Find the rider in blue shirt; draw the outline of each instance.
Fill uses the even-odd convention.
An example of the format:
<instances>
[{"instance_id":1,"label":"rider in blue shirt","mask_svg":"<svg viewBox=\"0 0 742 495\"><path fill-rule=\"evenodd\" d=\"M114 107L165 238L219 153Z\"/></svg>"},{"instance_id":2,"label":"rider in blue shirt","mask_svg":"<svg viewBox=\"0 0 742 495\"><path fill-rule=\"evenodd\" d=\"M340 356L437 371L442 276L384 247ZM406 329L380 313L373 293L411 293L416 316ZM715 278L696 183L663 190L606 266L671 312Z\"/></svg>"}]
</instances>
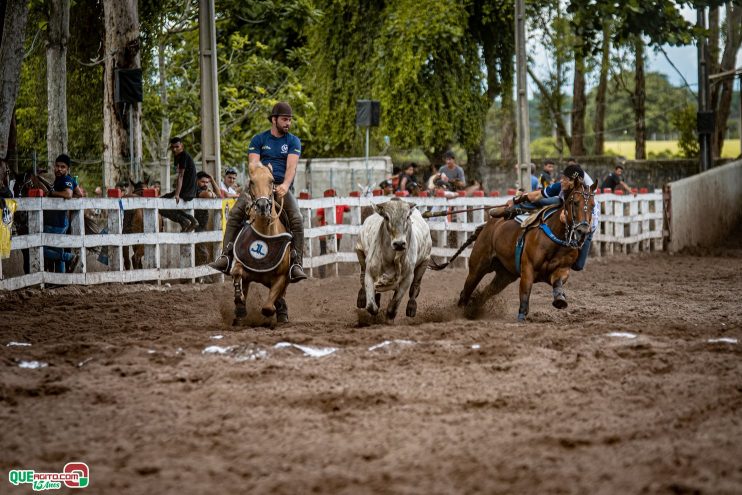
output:
<instances>
[{"instance_id":1,"label":"rider in blue shirt","mask_svg":"<svg viewBox=\"0 0 742 495\"><path fill-rule=\"evenodd\" d=\"M522 206L526 211L538 207L557 202L564 202L564 192L570 190L578 178L582 180L585 185L589 187L593 185L594 181L579 165L575 164L566 167L560 180L542 189L536 190L517 196L513 200L509 200L506 206L493 208L489 212L490 216L496 218L512 218L523 211L519 208L512 208L516 205ZM571 268L576 271L583 270L587 260L593 235L599 224L600 208L596 200L592 213L591 230L580 249L578 259Z\"/></svg>"},{"instance_id":2,"label":"rider in blue shirt","mask_svg":"<svg viewBox=\"0 0 742 495\"><path fill-rule=\"evenodd\" d=\"M251 140L248 150L248 158L251 166L263 165L271 167L275 182L275 196L278 202L282 201L289 220L289 226L293 238L292 261L290 272L290 282L297 282L307 278L302 266L304 241L303 220L296 200L292 192L292 186L301 152L301 143L299 138L289 132L292 120L292 109L288 103L280 102L274 106L270 115L271 129L257 135ZM233 243L247 217L247 208L251 202L246 188L230 211L223 242L224 248L222 254L208 266L226 273L230 271L233 253ZM285 302L278 300L277 307L279 322L284 316ZM285 312L285 321L289 318Z\"/></svg>"}]
</instances>

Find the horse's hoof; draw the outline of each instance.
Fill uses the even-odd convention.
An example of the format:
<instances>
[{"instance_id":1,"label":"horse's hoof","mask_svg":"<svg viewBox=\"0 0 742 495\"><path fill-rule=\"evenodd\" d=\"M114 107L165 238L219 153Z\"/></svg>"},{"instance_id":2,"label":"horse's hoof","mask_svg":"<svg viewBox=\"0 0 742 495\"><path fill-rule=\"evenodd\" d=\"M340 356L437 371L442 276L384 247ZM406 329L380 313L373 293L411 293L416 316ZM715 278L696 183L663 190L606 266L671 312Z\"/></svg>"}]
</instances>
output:
<instances>
[{"instance_id":1,"label":"horse's hoof","mask_svg":"<svg viewBox=\"0 0 742 495\"><path fill-rule=\"evenodd\" d=\"M415 300L409 300L407 305L406 308L406 316L409 317L413 317L416 315L417 305Z\"/></svg>"},{"instance_id":2,"label":"horse's hoof","mask_svg":"<svg viewBox=\"0 0 742 495\"><path fill-rule=\"evenodd\" d=\"M565 309L568 305L566 299L562 298L556 298L558 299L554 299L553 304L554 307L558 309Z\"/></svg>"},{"instance_id":3,"label":"horse's hoof","mask_svg":"<svg viewBox=\"0 0 742 495\"><path fill-rule=\"evenodd\" d=\"M287 314L282 313L278 313L277 316L277 323L284 324L282 323L287 323L289 322L289 318Z\"/></svg>"},{"instance_id":4,"label":"horse's hoof","mask_svg":"<svg viewBox=\"0 0 742 495\"><path fill-rule=\"evenodd\" d=\"M525 323L526 317L526 315L521 313L519 313L518 316L518 322L521 323Z\"/></svg>"},{"instance_id":5,"label":"horse's hoof","mask_svg":"<svg viewBox=\"0 0 742 495\"><path fill-rule=\"evenodd\" d=\"M275 308L265 307L264 306L261 310L261 314L266 317L270 317L274 315L276 312Z\"/></svg>"},{"instance_id":6,"label":"horse's hoof","mask_svg":"<svg viewBox=\"0 0 742 495\"><path fill-rule=\"evenodd\" d=\"M238 318L246 316L247 313L246 308L247 307L241 306L237 306L235 309L235 317Z\"/></svg>"},{"instance_id":7,"label":"horse's hoof","mask_svg":"<svg viewBox=\"0 0 742 495\"><path fill-rule=\"evenodd\" d=\"M367 304L366 309L371 316L375 316L378 314L379 310L379 306L375 304Z\"/></svg>"},{"instance_id":8,"label":"horse's hoof","mask_svg":"<svg viewBox=\"0 0 742 495\"><path fill-rule=\"evenodd\" d=\"M357 298L357 308L362 309L366 307L366 298L365 289L361 288L359 291Z\"/></svg>"}]
</instances>

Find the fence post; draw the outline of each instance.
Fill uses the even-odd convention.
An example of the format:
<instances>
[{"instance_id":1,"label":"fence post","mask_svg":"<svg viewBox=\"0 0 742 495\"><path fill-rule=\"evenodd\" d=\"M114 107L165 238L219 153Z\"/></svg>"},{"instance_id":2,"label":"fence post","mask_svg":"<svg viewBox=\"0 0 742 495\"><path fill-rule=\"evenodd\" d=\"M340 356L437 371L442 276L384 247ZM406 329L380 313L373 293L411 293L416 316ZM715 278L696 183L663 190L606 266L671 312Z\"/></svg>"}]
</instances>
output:
<instances>
[{"instance_id":1,"label":"fence post","mask_svg":"<svg viewBox=\"0 0 742 495\"><path fill-rule=\"evenodd\" d=\"M81 272L85 276L87 270L86 249L84 245L85 228L84 219L84 208L79 210L72 210L70 213L71 231L71 235L80 237L81 241L78 266L81 266Z\"/></svg>"},{"instance_id":2,"label":"fence post","mask_svg":"<svg viewBox=\"0 0 742 495\"><path fill-rule=\"evenodd\" d=\"M107 210L108 214L108 227L107 229L110 234L115 234L122 235L123 209L121 199L115 200L115 208ZM109 260L109 268L113 271L123 271L123 253L122 244L120 241L118 245L112 246L111 245L113 253L110 253Z\"/></svg>"},{"instance_id":3,"label":"fence post","mask_svg":"<svg viewBox=\"0 0 742 495\"><path fill-rule=\"evenodd\" d=\"M45 287L43 273L45 269L44 264L43 249L43 245L33 248L29 248L29 273L42 273L41 289ZM41 238L43 235L43 198L38 199L39 206L38 210L28 212L29 235L38 234Z\"/></svg>"},{"instance_id":4,"label":"fence post","mask_svg":"<svg viewBox=\"0 0 742 495\"><path fill-rule=\"evenodd\" d=\"M153 268L160 269L160 253L159 244L144 244L144 251L143 268L149 269ZM143 233L159 233L158 209L156 207L152 209L148 208L143 208ZM160 278L157 278L158 286L161 282Z\"/></svg>"},{"instance_id":5,"label":"fence post","mask_svg":"<svg viewBox=\"0 0 742 495\"><path fill-rule=\"evenodd\" d=\"M626 246L626 253L633 253L639 251L640 243L636 237L638 236L640 224L637 218L639 211L639 204L636 197L631 196L629 202L629 236L633 238Z\"/></svg>"}]
</instances>

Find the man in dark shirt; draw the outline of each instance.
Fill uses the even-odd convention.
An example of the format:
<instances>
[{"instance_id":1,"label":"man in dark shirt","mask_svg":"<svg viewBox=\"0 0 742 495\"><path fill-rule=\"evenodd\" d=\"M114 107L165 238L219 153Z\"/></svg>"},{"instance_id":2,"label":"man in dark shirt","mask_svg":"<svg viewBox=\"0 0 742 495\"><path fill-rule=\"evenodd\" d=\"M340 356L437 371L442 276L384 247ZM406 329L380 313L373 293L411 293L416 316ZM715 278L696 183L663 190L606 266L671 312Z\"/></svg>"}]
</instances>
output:
<instances>
[{"instance_id":1,"label":"man in dark shirt","mask_svg":"<svg viewBox=\"0 0 742 495\"><path fill-rule=\"evenodd\" d=\"M170 142L172 150L174 154L174 162L178 174L175 191L161 196L164 198L175 198L177 204L180 200L189 201L196 197L196 168L192 158L184 149L183 143L181 137L173 137ZM182 232L191 232L199 225L196 219L182 210L159 210L162 216L180 224Z\"/></svg>"},{"instance_id":2,"label":"man in dark shirt","mask_svg":"<svg viewBox=\"0 0 742 495\"><path fill-rule=\"evenodd\" d=\"M631 194L631 188L626 183L623 179L622 175L624 170L623 166L619 164L615 168L614 172L608 174L601 185L601 189L609 188L615 193L618 187L622 187L627 193Z\"/></svg>"},{"instance_id":3,"label":"man in dark shirt","mask_svg":"<svg viewBox=\"0 0 742 495\"><path fill-rule=\"evenodd\" d=\"M61 154L55 159L54 170L55 180L49 193L49 197L71 199L76 186L75 181L69 174L71 160L67 154ZM60 234L66 234L69 227L68 211L63 210L46 210L43 215L44 223L43 233ZM61 249L44 246L43 250L45 258L53 262L57 269L73 272L78 262L78 255L74 255Z\"/></svg>"},{"instance_id":4,"label":"man in dark shirt","mask_svg":"<svg viewBox=\"0 0 742 495\"><path fill-rule=\"evenodd\" d=\"M203 171L201 171L196 174L197 180L197 198L212 199L219 197L217 194L216 184L211 176ZM209 220L209 210L203 209L195 209L194 215L199 224L195 232L200 232L205 231ZM196 246L196 265L203 265L209 260L208 243L198 243Z\"/></svg>"},{"instance_id":5,"label":"man in dark shirt","mask_svg":"<svg viewBox=\"0 0 742 495\"><path fill-rule=\"evenodd\" d=\"M554 181L553 175L555 166L555 162L550 159L546 159L543 164L543 169L539 177L538 182L538 188L544 189L553 183Z\"/></svg>"}]
</instances>

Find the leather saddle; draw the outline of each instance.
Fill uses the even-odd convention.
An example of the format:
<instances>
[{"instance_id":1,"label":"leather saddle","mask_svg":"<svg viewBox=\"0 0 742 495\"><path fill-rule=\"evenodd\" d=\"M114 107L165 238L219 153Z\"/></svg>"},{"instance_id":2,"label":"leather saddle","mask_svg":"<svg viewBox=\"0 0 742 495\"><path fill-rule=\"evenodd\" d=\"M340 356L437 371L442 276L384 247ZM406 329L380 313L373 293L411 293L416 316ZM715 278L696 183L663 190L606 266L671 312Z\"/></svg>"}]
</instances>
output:
<instances>
[{"instance_id":1,"label":"leather saddle","mask_svg":"<svg viewBox=\"0 0 742 495\"><path fill-rule=\"evenodd\" d=\"M239 233L234 243L233 251L235 259L250 271L263 273L272 271L276 269L283 259L285 254L290 247L292 239L292 235L288 232L272 236L265 236L255 231L250 224L246 224Z\"/></svg>"},{"instance_id":2,"label":"leather saddle","mask_svg":"<svg viewBox=\"0 0 742 495\"><path fill-rule=\"evenodd\" d=\"M554 205L549 205L531 213L517 215L514 219L523 229L528 229L531 227L536 226L543 222L559 210L563 206L560 204L556 204Z\"/></svg>"}]
</instances>

